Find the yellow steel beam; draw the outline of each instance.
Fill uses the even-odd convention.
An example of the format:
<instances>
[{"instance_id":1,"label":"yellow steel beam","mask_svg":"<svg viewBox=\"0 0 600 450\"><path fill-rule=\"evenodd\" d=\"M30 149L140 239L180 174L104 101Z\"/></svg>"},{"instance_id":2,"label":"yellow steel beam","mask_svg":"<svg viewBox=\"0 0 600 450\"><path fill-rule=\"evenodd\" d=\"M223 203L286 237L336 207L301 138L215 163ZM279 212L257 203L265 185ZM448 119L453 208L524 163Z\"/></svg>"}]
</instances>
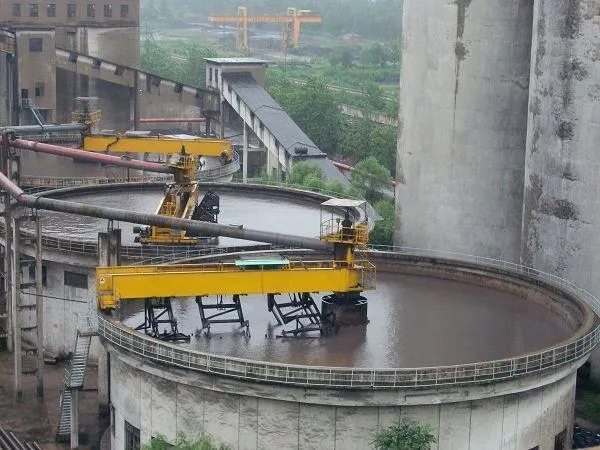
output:
<instances>
[{"instance_id":1,"label":"yellow steel beam","mask_svg":"<svg viewBox=\"0 0 600 450\"><path fill-rule=\"evenodd\" d=\"M187 154L218 157L225 155L228 160L233 157L233 151L230 142L226 140L198 138L199 139L180 139L162 136L140 137L136 137L112 135L93 135L89 136L85 136L83 142L83 149L88 151L130 153L151 153L172 154L179 153L184 146Z\"/></svg>"},{"instance_id":2,"label":"yellow steel beam","mask_svg":"<svg viewBox=\"0 0 600 450\"><path fill-rule=\"evenodd\" d=\"M99 309L114 309L120 300L159 297L189 297L209 295L259 294L298 292L342 292L361 291L374 288L374 266L369 263L352 267L331 261L292 263L279 268L241 268L231 264L186 265L164 266L125 266L97 268L96 279ZM373 280L372 284L366 280ZM367 271L371 276L366 276Z\"/></svg>"}]
</instances>

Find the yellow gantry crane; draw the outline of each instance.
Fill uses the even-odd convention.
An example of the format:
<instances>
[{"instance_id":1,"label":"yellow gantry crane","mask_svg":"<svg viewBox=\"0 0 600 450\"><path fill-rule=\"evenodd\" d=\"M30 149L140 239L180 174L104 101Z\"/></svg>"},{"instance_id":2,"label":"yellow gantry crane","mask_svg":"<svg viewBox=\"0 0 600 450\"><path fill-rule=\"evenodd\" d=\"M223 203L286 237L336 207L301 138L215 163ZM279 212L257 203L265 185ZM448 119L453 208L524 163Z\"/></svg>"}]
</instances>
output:
<instances>
[{"instance_id":1,"label":"yellow gantry crane","mask_svg":"<svg viewBox=\"0 0 600 450\"><path fill-rule=\"evenodd\" d=\"M289 40L293 43L294 47L297 47L299 42L300 28L302 23L322 23L322 18L320 14L313 13L309 10L302 10L288 6L286 16L249 16L247 8L243 6L238 7L237 16L223 15L213 15L209 16L209 21L219 23L231 23L236 24L236 48L247 51L249 47L248 44L248 23L278 23L282 24L281 44L282 49L287 47Z\"/></svg>"},{"instance_id":2,"label":"yellow gantry crane","mask_svg":"<svg viewBox=\"0 0 600 450\"><path fill-rule=\"evenodd\" d=\"M222 139L194 138L180 138L173 136L152 136L136 132L127 132L123 134L92 134L85 132L82 138L82 149L93 152L116 153L138 153L145 154L152 153L168 155L168 165L173 168L174 182L166 186L163 197L155 214L172 217L216 222L216 217L219 212L219 197L210 191L205 194L199 204L200 190L198 184L198 175L201 157L218 157L222 165L231 163L233 159L233 150L230 142ZM153 226L145 228L133 228L139 235L135 241L145 244L180 244L193 245L199 242L199 236L192 236L184 230L179 230ZM101 113L99 109L90 106L89 98L83 110L73 114L73 122L86 124L89 130L101 120Z\"/></svg>"},{"instance_id":3,"label":"yellow gantry crane","mask_svg":"<svg viewBox=\"0 0 600 450\"><path fill-rule=\"evenodd\" d=\"M145 299L145 322L137 327L158 338L170 340L185 340L190 338L178 332L170 304L170 298L195 298L199 308L203 329L209 329L212 323L237 323L241 326L249 327L243 316L240 297L251 294L267 294L268 308L280 324L295 323L297 328L287 332L295 334L311 331L326 333L336 329L344 319L344 311L359 309L364 302L364 313L359 313L358 323L366 323L366 300L361 295L362 291L375 289L375 266L368 261L356 258L356 249L366 246L368 239L368 225L366 221L354 224L347 213L343 222L336 216L321 223L321 240L331 243L333 247L333 259L291 261L286 257L242 259L227 263L176 265L102 267L96 270L98 305L101 310L110 310L116 308L119 302L136 299ZM311 294L316 292L331 292L324 298L323 309L320 313ZM348 208L358 202L334 199L323 205ZM275 297L280 294L290 294L289 301L280 302ZM216 296L218 300L213 304L207 302L205 297ZM232 296L232 303L224 303L223 296ZM166 324L169 328L161 332L160 327ZM209 311L217 309L217 313L210 316Z\"/></svg>"}]
</instances>

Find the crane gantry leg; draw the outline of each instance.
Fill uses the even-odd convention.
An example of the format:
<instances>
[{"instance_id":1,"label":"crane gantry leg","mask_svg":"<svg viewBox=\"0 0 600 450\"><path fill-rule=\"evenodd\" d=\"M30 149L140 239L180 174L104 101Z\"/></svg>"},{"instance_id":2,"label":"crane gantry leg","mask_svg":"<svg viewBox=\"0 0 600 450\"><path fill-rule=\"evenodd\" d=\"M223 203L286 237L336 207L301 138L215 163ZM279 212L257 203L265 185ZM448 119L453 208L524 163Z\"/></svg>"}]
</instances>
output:
<instances>
[{"instance_id":1,"label":"crane gantry leg","mask_svg":"<svg viewBox=\"0 0 600 450\"><path fill-rule=\"evenodd\" d=\"M169 341L189 341L191 337L178 331L177 321L174 317L170 298L146 298L144 304L145 316L144 323L134 328L137 330L144 330L145 333L157 339ZM161 334L160 326L162 325L166 325Z\"/></svg>"},{"instance_id":2,"label":"crane gantry leg","mask_svg":"<svg viewBox=\"0 0 600 450\"><path fill-rule=\"evenodd\" d=\"M240 300L240 295L237 294L233 295L232 303L223 303L223 295L217 296L217 302L213 304L204 302L201 295L196 297L196 302L198 306L202 324L200 331L207 329L207 335L210 336L210 328L211 324L235 323L239 323L240 327L245 328L245 332L248 337L250 336L249 323L244 317ZM211 315L207 315L206 311L217 310L218 312Z\"/></svg>"}]
</instances>

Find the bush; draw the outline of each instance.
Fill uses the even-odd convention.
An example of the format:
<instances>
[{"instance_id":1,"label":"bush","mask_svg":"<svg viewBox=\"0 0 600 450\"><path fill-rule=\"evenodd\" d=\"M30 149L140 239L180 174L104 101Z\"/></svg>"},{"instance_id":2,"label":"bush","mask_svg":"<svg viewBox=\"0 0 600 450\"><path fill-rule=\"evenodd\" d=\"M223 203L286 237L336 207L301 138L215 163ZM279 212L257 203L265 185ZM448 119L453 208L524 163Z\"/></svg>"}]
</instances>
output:
<instances>
[{"instance_id":1,"label":"bush","mask_svg":"<svg viewBox=\"0 0 600 450\"><path fill-rule=\"evenodd\" d=\"M584 418L588 420L592 421L596 423L600 423L600 394L587 391L582 392L581 405L581 413Z\"/></svg>"},{"instance_id":2,"label":"bush","mask_svg":"<svg viewBox=\"0 0 600 450\"><path fill-rule=\"evenodd\" d=\"M143 446L142 450L165 450L169 449L180 450L229 450L229 447L222 444L215 444L209 436L202 435L194 441L190 441L182 435L179 435L174 445L169 444L164 437L160 436L151 439L151 443Z\"/></svg>"},{"instance_id":3,"label":"bush","mask_svg":"<svg viewBox=\"0 0 600 450\"><path fill-rule=\"evenodd\" d=\"M433 428L427 424L421 424L410 421L403 421L399 423L392 425L385 429L377 433L372 443L376 450L429 450L431 445L436 442L433 432Z\"/></svg>"}]
</instances>

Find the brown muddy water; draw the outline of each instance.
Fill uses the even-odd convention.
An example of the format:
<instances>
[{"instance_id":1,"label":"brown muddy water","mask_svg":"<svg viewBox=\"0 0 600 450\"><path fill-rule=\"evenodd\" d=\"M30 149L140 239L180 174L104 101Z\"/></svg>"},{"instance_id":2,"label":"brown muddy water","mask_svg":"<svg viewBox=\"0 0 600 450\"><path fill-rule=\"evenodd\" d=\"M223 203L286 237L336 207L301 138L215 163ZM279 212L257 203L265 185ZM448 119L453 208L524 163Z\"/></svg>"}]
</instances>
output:
<instances>
[{"instance_id":1,"label":"brown muddy water","mask_svg":"<svg viewBox=\"0 0 600 450\"><path fill-rule=\"evenodd\" d=\"M456 364L499 359L541 349L555 344L569 336L573 332L560 316L541 306L509 293L464 283L427 277L392 273L378 273L377 291L364 293L369 300L368 311L370 322L367 326L342 328L337 335L330 337L277 337L283 329L289 329L291 324L281 327L267 310L266 297L255 295L242 297L245 318L250 322L250 338L241 332L238 326L230 324L212 325L210 339L203 333L195 335L201 324L197 304L191 299L182 299L172 302L180 333L193 334L190 343L182 344L204 352L250 359L283 363L355 367L419 367ZM134 327L143 322L143 303L139 301L123 302L119 315L125 324Z\"/></svg>"}]
</instances>

